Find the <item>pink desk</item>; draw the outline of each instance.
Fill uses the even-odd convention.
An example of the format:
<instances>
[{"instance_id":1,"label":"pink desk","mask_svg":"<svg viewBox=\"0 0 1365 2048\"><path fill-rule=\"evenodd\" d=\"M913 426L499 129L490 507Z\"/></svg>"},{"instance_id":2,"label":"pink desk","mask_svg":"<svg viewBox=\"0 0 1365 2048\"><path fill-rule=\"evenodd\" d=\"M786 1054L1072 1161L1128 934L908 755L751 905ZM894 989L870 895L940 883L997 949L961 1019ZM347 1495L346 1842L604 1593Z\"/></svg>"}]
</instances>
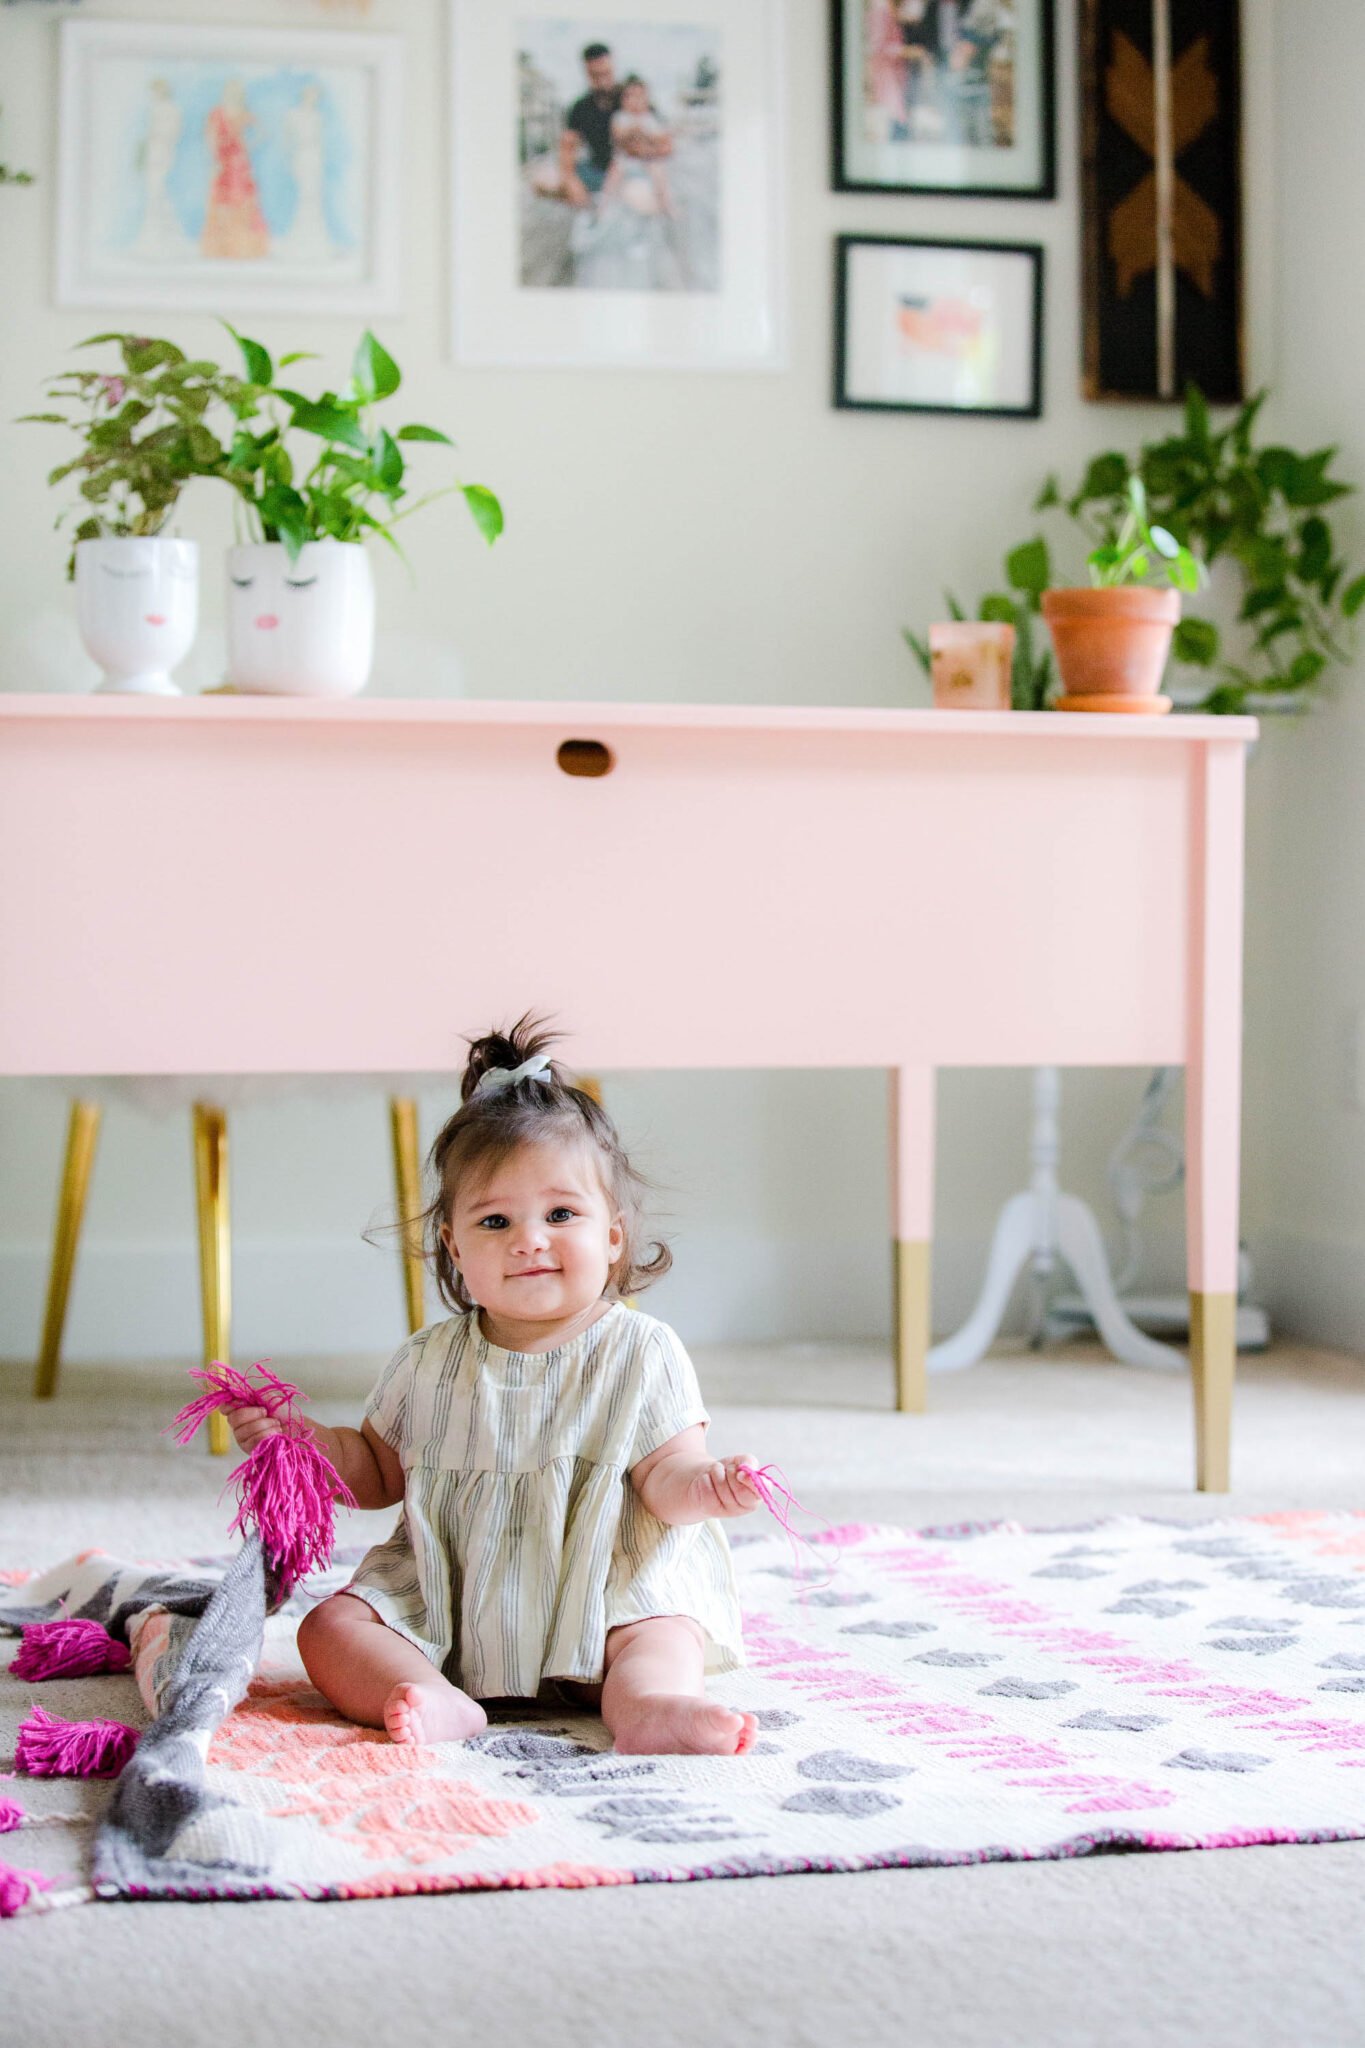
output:
<instances>
[{"instance_id":1,"label":"pink desk","mask_svg":"<svg viewBox=\"0 0 1365 2048\"><path fill-rule=\"evenodd\" d=\"M535 1006L563 1020L568 1058L585 1069L879 1065L890 1073L899 1404L924 1406L931 1220L933 1070L940 1065L1186 1065L1188 1233L1198 1485L1226 1490L1234 1358L1240 1070L1243 776L1253 720L786 708L0 695L0 1073L26 1075L424 1071L458 1066L464 1033ZM599 775L567 773L557 757L564 741L598 742Z\"/></svg>"}]
</instances>

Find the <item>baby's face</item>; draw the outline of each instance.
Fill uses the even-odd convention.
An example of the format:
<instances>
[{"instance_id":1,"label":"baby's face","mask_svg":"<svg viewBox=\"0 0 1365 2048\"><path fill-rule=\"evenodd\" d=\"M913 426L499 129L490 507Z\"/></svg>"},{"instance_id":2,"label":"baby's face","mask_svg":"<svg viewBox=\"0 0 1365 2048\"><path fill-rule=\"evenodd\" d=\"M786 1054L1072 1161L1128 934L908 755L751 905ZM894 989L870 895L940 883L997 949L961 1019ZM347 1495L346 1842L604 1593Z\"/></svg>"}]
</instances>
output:
<instances>
[{"instance_id":1,"label":"baby's face","mask_svg":"<svg viewBox=\"0 0 1365 2048\"><path fill-rule=\"evenodd\" d=\"M528 1331L578 1315L601 1297L624 1240L621 1219L612 1210L589 1148L555 1143L524 1147L501 1162L485 1180L461 1187L442 1238L475 1301L502 1322L528 1325Z\"/></svg>"},{"instance_id":2,"label":"baby's face","mask_svg":"<svg viewBox=\"0 0 1365 2048\"><path fill-rule=\"evenodd\" d=\"M622 110L634 114L648 114L650 104L648 88L642 84L635 84L625 87L622 96Z\"/></svg>"}]
</instances>

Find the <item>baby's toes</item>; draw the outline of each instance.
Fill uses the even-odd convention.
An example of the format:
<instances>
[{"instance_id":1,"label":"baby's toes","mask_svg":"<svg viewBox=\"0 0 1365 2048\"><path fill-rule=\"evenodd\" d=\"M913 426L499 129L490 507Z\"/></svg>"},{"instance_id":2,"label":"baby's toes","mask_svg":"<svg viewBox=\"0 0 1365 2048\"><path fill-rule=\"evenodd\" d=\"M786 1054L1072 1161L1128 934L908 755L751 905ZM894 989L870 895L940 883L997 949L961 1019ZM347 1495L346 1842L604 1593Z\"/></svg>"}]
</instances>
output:
<instances>
[{"instance_id":1,"label":"baby's toes","mask_svg":"<svg viewBox=\"0 0 1365 2048\"><path fill-rule=\"evenodd\" d=\"M736 1741L735 1754L740 1755L747 1753L753 1746L757 1735L757 1722L754 1714L746 1712L738 1716L741 1723L740 1732Z\"/></svg>"}]
</instances>

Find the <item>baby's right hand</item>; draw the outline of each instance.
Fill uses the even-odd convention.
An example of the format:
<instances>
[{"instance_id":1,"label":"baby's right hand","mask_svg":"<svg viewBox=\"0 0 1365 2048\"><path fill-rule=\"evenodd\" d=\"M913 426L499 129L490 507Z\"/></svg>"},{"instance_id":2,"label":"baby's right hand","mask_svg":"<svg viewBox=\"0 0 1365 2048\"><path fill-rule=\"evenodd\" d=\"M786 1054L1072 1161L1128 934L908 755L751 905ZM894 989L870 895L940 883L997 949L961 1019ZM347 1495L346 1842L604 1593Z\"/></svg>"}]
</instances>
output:
<instances>
[{"instance_id":1,"label":"baby's right hand","mask_svg":"<svg viewBox=\"0 0 1365 2048\"><path fill-rule=\"evenodd\" d=\"M248 1453L269 1434L279 1433L281 1425L261 1406L244 1405L223 1409L223 1413L239 1449Z\"/></svg>"}]
</instances>

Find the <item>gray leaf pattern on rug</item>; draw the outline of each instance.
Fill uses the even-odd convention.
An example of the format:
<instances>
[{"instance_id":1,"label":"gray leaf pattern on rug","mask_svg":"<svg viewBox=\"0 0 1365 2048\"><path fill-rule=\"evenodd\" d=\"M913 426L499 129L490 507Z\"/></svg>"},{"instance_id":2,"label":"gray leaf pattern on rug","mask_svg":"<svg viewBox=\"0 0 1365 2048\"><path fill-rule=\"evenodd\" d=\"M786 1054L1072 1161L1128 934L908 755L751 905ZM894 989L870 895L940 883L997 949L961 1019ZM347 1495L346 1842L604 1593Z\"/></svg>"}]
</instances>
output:
<instances>
[{"instance_id":1,"label":"gray leaf pattern on rug","mask_svg":"<svg viewBox=\"0 0 1365 2048\"><path fill-rule=\"evenodd\" d=\"M803 1717L789 1710L767 1708L751 1710L757 1727L762 1732L777 1732L797 1724Z\"/></svg>"},{"instance_id":2,"label":"gray leaf pattern on rug","mask_svg":"<svg viewBox=\"0 0 1365 2048\"><path fill-rule=\"evenodd\" d=\"M937 1648L926 1652L918 1653L911 1661L922 1664L944 1668L965 1668L980 1667L1004 1660L1004 1653L958 1651L942 1648Z\"/></svg>"},{"instance_id":3,"label":"gray leaf pattern on rug","mask_svg":"<svg viewBox=\"0 0 1365 2048\"><path fill-rule=\"evenodd\" d=\"M1340 1652L1328 1657L1319 1664L1319 1669L1340 1670L1365 1673L1365 1655L1351 1652Z\"/></svg>"},{"instance_id":4,"label":"gray leaf pattern on rug","mask_svg":"<svg viewBox=\"0 0 1365 2048\"><path fill-rule=\"evenodd\" d=\"M587 1810L585 1818L604 1828L610 1837L623 1837L647 1843L667 1844L744 1839L741 1831L736 1829L730 1816L715 1811L703 1812L697 1803L672 1795L628 1796L606 1800Z\"/></svg>"},{"instance_id":5,"label":"gray leaf pattern on rug","mask_svg":"<svg viewBox=\"0 0 1365 2048\"><path fill-rule=\"evenodd\" d=\"M889 1619L869 1619L844 1626L840 1633L850 1635L868 1635L889 1638L908 1638L936 1631L937 1625L921 1621Z\"/></svg>"},{"instance_id":6,"label":"gray leaf pattern on rug","mask_svg":"<svg viewBox=\"0 0 1365 2048\"><path fill-rule=\"evenodd\" d=\"M1216 1628L1242 1630L1255 1634L1293 1634L1299 1625L1295 1622L1285 1618L1252 1617L1241 1615L1222 1617L1210 1625Z\"/></svg>"},{"instance_id":7,"label":"gray leaf pattern on rug","mask_svg":"<svg viewBox=\"0 0 1365 2048\"><path fill-rule=\"evenodd\" d=\"M1165 1761L1164 1767L1204 1771L1246 1772L1260 1769L1272 1760L1267 1757L1253 1753L1229 1751L1225 1752L1207 1751L1197 1748L1190 1748Z\"/></svg>"},{"instance_id":8,"label":"gray leaf pattern on rug","mask_svg":"<svg viewBox=\"0 0 1365 2048\"><path fill-rule=\"evenodd\" d=\"M1354 1675L1325 1681L1317 1690L1324 1691L1346 1693L1365 1693L1365 1675Z\"/></svg>"},{"instance_id":9,"label":"gray leaf pattern on rug","mask_svg":"<svg viewBox=\"0 0 1365 2048\"><path fill-rule=\"evenodd\" d=\"M1075 1682L1064 1680L1051 1681L1009 1677L1003 1677L979 1689L979 1695L1042 1700L1061 1696L1079 1688Z\"/></svg>"},{"instance_id":10,"label":"gray leaf pattern on rug","mask_svg":"<svg viewBox=\"0 0 1365 2048\"><path fill-rule=\"evenodd\" d=\"M1100 1568L1087 1566L1078 1562L1061 1561L1035 1570L1031 1575L1035 1578L1081 1580L1107 1575L1112 1567Z\"/></svg>"},{"instance_id":11,"label":"gray leaf pattern on rug","mask_svg":"<svg viewBox=\"0 0 1365 2048\"><path fill-rule=\"evenodd\" d=\"M1176 1552L1205 1557L1212 1559L1242 1558L1246 1555L1247 1539L1241 1536L1221 1536L1217 1537L1197 1537L1174 1541L1170 1547Z\"/></svg>"},{"instance_id":12,"label":"gray leaf pattern on rug","mask_svg":"<svg viewBox=\"0 0 1365 2048\"><path fill-rule=\"evenodd\" d=\"M866 1604L877 1599L878 1595L864 1591L839 1591L832 1589L820 1589L806 1595L807 1604L818 1607L837 1608Z\"/></svg>"},{"instance_id":13,"label":"gray leaf pattern on rug","mask_svg":"<svg viewBox=\"0 0 1365 2048\"><path fill-rule=\"evenodd\" d=\"M1192 1603L1183 1600L1151 1595L1129 1595L1106 1607L1103 1611L1110 1614L1142 1614L1154 1618L1166 1619L1190 1610Z\"/></svg>"},{"instance_id":14,"label":"gray leaf pattern on rug","mask_svg":"<svg viewBox=\"0 0 1365 2048\"><path fill-rule=\"evenodd\" d=\"M863 1817L886 1811L903 1803L897 1797L878 1791L823 1785L791 1796L782 1802L783 1811L855 1817Z\"/></svg>"},{"instance_id":15,"label":"gray leaf pattern on rug","mask_svg":"<svg viewBox=\"0 0 1365 2048\"><path fill-rule=\"evenodd\" d=\"M1096 1732L1141 1732L1152 1727L1165 1724L1169 1717L1154 1714L1132 1713L1115 1713L1100 1709L1092 1709L1073 1719L1062 1724L1065 1728Z\"/></svg>"},{"instance_id":16,"label":"gray leaf pattern on rug","mask_svg":"<svg viewBox=\"0 0 1365 2048\"><path fill-rule=\"evenodd\" d=\"M1331 1577L1318 1577L1311 1579L1291 1582L1283 1588L1283 1595L1292 1601L1315 1607L1350 1609L1365 1607L1365 1586L1341 1578Z\"/></svg>"},{"instance_id":17,"label":"gray leaf pattern on rug","mask_svg":"<svg viewBox=\"0 0 1365 2048\"><path fill-rule=\"evenodd\" d=\"M797 1765L798 1773L803 1777L842 1782L875 1782L898 1779L913 1773L915 1766L887 1765L843 1751L836 1750L816 1753L801 1759Z\"/></svg>"},{"instance_id":18,"label":"gray leaf pattern on rug","mask_svg":"<svg viewBox=\"0 0 1365 2048\"><path fill-rule=\"evenodd\" d=\"M1151 1594L1164 1595L1180 1592L1205 1590L1207 1582L1186 1578L1172 1580L1150 1579L1137 1582L1122 1589L1125 1595L1138 1596Z\"/></svg>"},{"instance_id":19,"label":"gray leaf pattern on rug","mask_svg":"<svg viewBox=\"0 0 1365 2048\"><path fill-rule=\"evenodd\" d=\"M1298 1638L1280 1635L1266 1636L1235 1635L1208 1639L1205 1648L1263 1656L1267 1656L1296 1646Z\"/></svg>"}]
</instances>

